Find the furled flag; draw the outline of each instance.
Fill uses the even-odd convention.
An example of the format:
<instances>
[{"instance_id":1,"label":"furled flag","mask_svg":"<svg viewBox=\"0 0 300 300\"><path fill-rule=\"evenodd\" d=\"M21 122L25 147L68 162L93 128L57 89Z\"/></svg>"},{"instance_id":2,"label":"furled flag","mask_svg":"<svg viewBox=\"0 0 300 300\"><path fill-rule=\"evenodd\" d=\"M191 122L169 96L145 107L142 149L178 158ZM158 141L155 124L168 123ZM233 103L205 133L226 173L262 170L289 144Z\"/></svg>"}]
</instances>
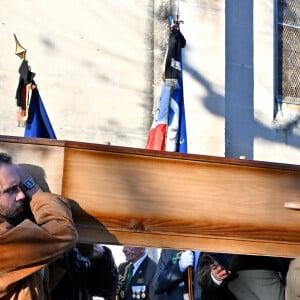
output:
<instances>
[{"instance_id":1,"label":"furled flag","mask_svg":"<svg viewBox=\"0 0 300 300\"><path fill-rule=\"evenodd\" d=\"M32 92L30 103L28 111L28 117L24 133L24 137L35 137L52 139L56 139L56 136L45 108L37 88L35 88Z\"/></svg>"},{"instance_id":2,"label":"furled flag","mask_svg":"<svg viewBox=\"0 0 300 300\"><path fill-rule=\"evenodd\" d=\"M22 62L19 68L19 81L16 93L16 100L18 109L17 112L17 119L19 127L25 127L24 137L43 138L56 139L56 136L44 106L37 87L34 81L35 73L32 72L27 60L25 58L26 53L26 49L21 46L17 39L15 35L14 35L16 43L16 55L21 58Z\"/></svg>"},{"instance_id":3,"label":"furled flag","mask_svg":"<svg viewBox=\"0 0 300 300\"><path fill-rule=\"evenodd\" d=\"M183 90L182 69L181 49L185 47L186 42L184 37L180 31L179 22L170 17L170 30L168 48L166 54L164 76L164 80L159 102L149 134L146 146L147 149L163 150L168 151L187 152L187 143L185 117Z\"/></svg>"}]
</instances>

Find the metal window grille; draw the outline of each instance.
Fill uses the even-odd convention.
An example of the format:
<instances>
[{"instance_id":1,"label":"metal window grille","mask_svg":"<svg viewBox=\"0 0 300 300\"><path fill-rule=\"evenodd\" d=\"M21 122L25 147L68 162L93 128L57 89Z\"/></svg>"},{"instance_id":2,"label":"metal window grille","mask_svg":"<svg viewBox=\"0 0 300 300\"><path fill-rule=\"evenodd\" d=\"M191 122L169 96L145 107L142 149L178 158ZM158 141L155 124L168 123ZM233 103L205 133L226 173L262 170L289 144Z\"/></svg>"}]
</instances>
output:
<instances>
[{"instance_id":1,"label":"metal window grille","mask_svg":"<svg viewBox=\"0 0 300 300\"><path fill-rule=\"evenodd\" d=\"M277 84L278 88L278 101L287 103L300 104L300 0L278 0L278 13L277 11L278 19L278 62L278 80Z\"/></svg>"}]
</instances>

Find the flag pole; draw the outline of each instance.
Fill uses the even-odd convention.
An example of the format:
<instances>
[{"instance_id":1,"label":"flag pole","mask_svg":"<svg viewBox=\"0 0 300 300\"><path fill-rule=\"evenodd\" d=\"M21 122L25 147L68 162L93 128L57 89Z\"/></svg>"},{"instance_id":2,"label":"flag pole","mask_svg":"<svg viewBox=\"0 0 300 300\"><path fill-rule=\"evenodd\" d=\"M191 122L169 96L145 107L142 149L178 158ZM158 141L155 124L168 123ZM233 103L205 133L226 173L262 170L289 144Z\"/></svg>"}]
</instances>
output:
<instances>
[{"instance_id":1,"label":"flag pole","mask_svg":"<svg viewBox=\"0 0 300 300\"><path fill-rule=\"evenodd\" d=\"M191 266L189 266L187 270L188 272L188 290L189 300L194 300L193 283L193 267ZM178 30L180 30L180 23L184 23L184 21L180 20L179 0L177 1L176 14L176 23L178 27Z\"/></svg>"},{"instance_id":2,"label":"flag pole","mask_svg":"<svg viewBox=\"0 0 300 300\"><path fill-rule=\"evenodd\" d=\"M192 281L193 275L193 268L194 267L190 266L188 268L188 290L189 300L194 300L193 285Z\"/></svg>"},{"instance_id":3,"label":"flag pole","mask_svg":"<svg viewBox=\"0 0 300 300\"><path fill-rule=\"evenodd\" d=\"M179 21L180 14L179 11L179 0L177 1L176 14L176 20L178 24Z\"/></svg>"}]
</instances>

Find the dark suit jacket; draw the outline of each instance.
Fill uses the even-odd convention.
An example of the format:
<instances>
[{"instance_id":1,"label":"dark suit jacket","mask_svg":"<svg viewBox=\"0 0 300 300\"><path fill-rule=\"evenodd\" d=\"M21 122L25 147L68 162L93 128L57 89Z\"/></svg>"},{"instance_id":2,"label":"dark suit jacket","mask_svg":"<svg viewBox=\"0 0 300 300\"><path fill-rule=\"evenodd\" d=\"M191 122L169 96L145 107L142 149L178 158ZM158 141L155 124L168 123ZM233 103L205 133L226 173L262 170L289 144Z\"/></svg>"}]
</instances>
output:
<instances>
[{"instance_id":1,"label":"dark suit jacket","mask_svg":"<svg viewBox=\"0 0 300 300\"><path fill-rule=\"evenodd\" d=\"M181 250L175 250L163 249L161 252L160 257L155 275L153 281L155 288L156 293L160 294L164 300L168 299L173 300L184 300L184 294L188 292L188 281L187 271L181 273L178 263L177 255ZM194 300L201 300L201 289L197 281L195 279L193 284L194 292Z\"/></svg>"},{"instance_id":2,"label":"dark suit jacket","mask_svg":"<svg viewBox=\"0 0 300 300\"><path fill-rule=\"evenodd\" d=\"M227 286L228 280L223 281L221 285L216 284L211 277L211 270L210 266L211 262L208 258L207 255L224 267L226 269L230 268L229 267L232 255L228 254L216 253L202 253L198 270L198 281L202 289L202 300L237 300L234 296L229 290Z\"/></svg>"},{"instance_id":3,"label":"dark suit jacket","mask_svg":"<svg viewBox=\"0 0 300 300\"><path fill-rule=\"evenodd\" d=\"M121 287L121 290L119 294L119 299L123 299L128 300L134 299L132 296L132 287L135 286L146 286L146 298L143 299L153 300L157 300L156 296L155 296L152 284L152 279L154 275L156 268L157 264L149 257L147 256L136 271L130 282L127 290L125 290L125 286ZM123 275L125 271L126 265L128 265L128 262L123 262L125 263L120 264L118 270L119 268L119 275ZM124 293L124 297L122 297L123 295Z\"/></svg>"}]
</instances>

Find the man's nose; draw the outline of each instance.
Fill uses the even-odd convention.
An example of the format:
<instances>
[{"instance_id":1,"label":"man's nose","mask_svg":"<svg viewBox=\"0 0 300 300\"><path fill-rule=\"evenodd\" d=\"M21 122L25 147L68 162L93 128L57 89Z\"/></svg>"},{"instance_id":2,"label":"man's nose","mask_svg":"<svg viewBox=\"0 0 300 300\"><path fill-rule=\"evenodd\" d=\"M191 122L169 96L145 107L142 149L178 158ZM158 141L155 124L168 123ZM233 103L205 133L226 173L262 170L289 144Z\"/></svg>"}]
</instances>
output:
<instances>
[{"instance_id":1,"label":"man's nose","mask_svg":"<svg viewBox=\"0 0 300 300\"><path fill-rule=\"evenodd\" d=\"M26 196L25 195L23 191L19 188L19 190L16 196L16 201L20 201L25 199Z\"/></svg>"}]
</instances>

